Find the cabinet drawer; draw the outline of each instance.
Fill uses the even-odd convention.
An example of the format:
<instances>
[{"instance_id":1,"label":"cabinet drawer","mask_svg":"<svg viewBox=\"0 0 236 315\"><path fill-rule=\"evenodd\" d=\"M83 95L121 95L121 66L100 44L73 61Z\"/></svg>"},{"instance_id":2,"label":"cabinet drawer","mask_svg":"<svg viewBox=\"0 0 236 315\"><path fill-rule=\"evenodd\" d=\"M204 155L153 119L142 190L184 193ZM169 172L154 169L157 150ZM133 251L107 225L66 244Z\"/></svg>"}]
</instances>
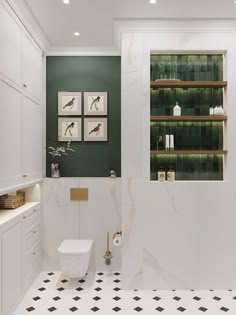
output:
<instances>
[{"instance_id":1,"label":"cabinet drawer","mask_svg":"<svg viewBox=\"0 0 236 315\"><path fill-rule=\"evenodd\" d=\"M39 223L40 219L40 213L38 209L33 209L32 212L31 212L27 215L23 217L24 221L23 219L23 228L25 232L26 230L26 234L29 228L30 230L31 225L35 223L37 220Z\"/></svg>"},{"instance_id":2,"label":"cabinet drawer","mask_svg":"<svg viewBox=\"0 0 236 315\"><path fill-rule=\"evenodd\" d=\"M37 248L40 247L40 240L37 239L33 245L27 250L25 250L24 254L24 258L25 260L29 259L29 257L33 256L35 252L36 253L37 252Z\"/></svg>"},{"instance_id":3,"label":"cabinet drawer","mask_svg":"<svg viewBox=\"0 0 236 315\"><path fill-rule=\"evenodd\" d=\"M40 264L40 259L41 251L40 246L38 243L37 246L33 248L33 249L25 259L24 264L24 276L25 276L32 271L31 270L37 265Z\"/></svg>"},{"instance_id":4,"label":"cabinet drawer","mask_svg":"<svg viewBox=\"0 0 236 315\"><path fill-rule=\"evenodd\" d=\"M33 229L26 235L24 240L25 244L25 253L26 253L32 249L30 248L33 248L35 244L40 242L40 224Z\"/></svg>"}]
</instances>

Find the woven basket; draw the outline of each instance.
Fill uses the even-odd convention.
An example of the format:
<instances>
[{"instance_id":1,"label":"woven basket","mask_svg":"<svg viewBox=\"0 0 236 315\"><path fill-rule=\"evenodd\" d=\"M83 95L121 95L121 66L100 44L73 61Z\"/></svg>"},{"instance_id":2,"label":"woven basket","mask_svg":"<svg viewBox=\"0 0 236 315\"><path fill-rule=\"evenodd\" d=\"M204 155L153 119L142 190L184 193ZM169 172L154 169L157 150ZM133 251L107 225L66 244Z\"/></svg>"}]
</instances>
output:
<instances>
[{"instance_id":1,"label":"woven basket","mask_svg":"<svg viewBox=\"0 0 236 315\"><path fill-rule=\"evenodd\" d=\"M17 195L14 196L6 194L7 195L0 196L0 209L15 209L25 204L25 193L23 192L17 192Z\"/></svg>"}]
</instances>

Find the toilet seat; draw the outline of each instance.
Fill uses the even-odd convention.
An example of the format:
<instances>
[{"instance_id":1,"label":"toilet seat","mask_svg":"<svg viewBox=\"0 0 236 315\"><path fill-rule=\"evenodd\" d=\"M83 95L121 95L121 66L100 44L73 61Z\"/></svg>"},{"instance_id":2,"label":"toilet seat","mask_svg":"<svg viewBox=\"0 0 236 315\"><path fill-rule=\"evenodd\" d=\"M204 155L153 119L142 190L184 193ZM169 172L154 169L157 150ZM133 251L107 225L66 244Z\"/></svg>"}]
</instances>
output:
<instances>
[{"instance_id":1,"label":"toilet seat","mask_svg":"<svg viewBox=\"0 0 236 315\"><path fill-rule=\"evenodd\" d=\"M62 255L68 255L72 256L73 255L77 256L85 254L90 252L93 244L93 240L82 240L78 239L80 240L63 240L58 249L58 252Z\"/></svg>"}]
</instances>

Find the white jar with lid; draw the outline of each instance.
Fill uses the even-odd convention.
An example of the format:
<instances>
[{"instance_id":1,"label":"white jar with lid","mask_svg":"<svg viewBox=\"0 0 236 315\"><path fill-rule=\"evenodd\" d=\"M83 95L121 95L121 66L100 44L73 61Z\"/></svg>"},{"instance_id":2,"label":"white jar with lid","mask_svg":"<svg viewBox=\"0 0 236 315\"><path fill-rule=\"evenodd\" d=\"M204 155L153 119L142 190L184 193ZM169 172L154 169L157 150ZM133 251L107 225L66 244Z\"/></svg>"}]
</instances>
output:
<instances>
[{"instance_id":1,"label":"white jar with lid","mask_svg":"<svg viewBox=\"0 0 236 315\"><path fill-rule=\"evenodd\" d=\"M173 116L181 116L181 108L178 103L177 101L176 104L173 109Z\"/></svg>"}]
</instances>

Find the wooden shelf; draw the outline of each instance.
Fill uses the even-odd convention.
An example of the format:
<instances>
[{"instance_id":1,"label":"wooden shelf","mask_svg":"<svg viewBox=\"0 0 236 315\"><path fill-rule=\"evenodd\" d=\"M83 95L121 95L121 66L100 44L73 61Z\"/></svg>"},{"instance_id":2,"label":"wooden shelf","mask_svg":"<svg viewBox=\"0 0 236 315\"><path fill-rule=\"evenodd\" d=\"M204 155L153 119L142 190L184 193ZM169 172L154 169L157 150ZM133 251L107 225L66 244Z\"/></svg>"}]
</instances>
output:
<instances>
[{"instance_id":1,"label":"wooden shelf","mask_svg":"<svg viewBox=\"0 0 236 315\"><path fill-rule=\"evenodd\" d=\"M152 150L151 153L152 154L173 155L174 154L187 154L185 155L192 154L227 154L227 150Z\"/></svg>"},{"instance_id":2,"label":"wooden shelf","mask_svg":"<svg viewBox=\"0 0 236 315\"><path fill-rule=\"evenodd\" d=\"M211 115L207 116L151 116L150 120L153 121L225 121L227 120L227 116L221 115Z\"/></svg>"},{"instance_id":3,"label":"wooden shelf","mask_svg":"<svg viewBox=\"0 0 236 315\"><path fill-rule=\"evenodd\" d=\"M151 88L157 89L160 88L223 88L227 86L227 81L184 81L166 80L160 80L156 81L151 81L151 85L150 83Z\"/></svg>"}]
</instances>

